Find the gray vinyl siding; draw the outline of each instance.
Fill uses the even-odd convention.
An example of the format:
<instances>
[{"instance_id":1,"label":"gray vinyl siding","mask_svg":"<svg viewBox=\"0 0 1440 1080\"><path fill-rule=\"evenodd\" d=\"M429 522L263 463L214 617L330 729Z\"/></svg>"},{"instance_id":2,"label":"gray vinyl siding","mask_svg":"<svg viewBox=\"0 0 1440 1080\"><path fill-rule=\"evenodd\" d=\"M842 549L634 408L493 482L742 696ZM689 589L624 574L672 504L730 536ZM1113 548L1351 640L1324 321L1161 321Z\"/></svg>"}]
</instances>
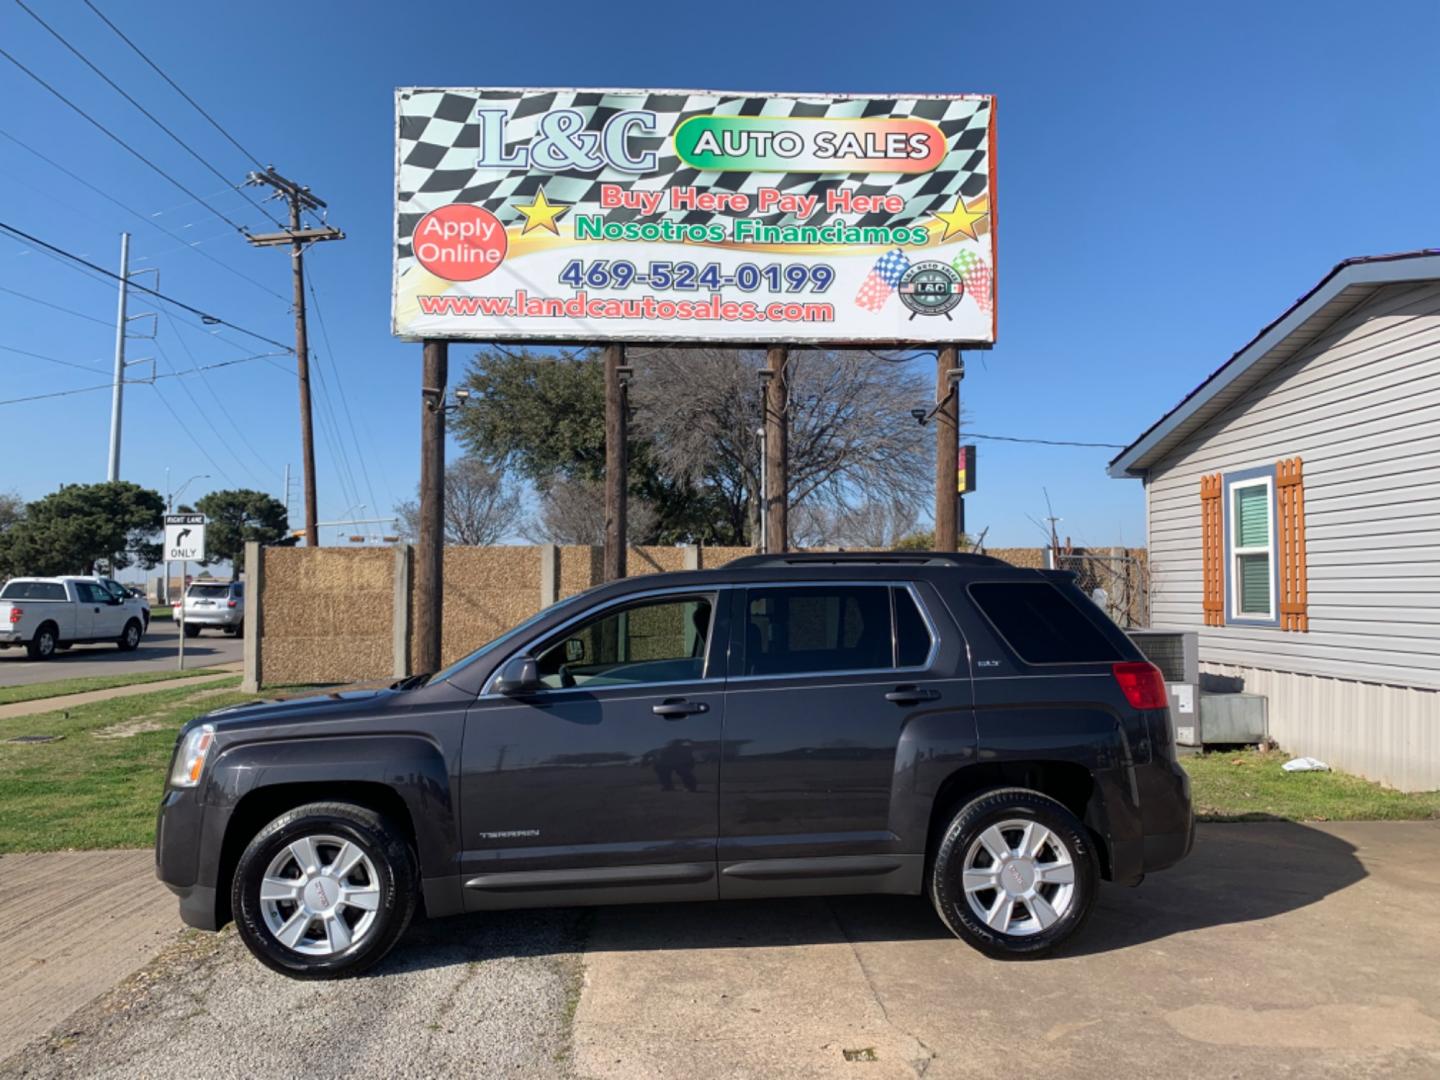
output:
<instances>
[{"instance_id":1,"label":"gray vinyl siding","mask_svg":"<svg viewBox=\"0 0 1440 1080\"><path fill-rule=\"evenodd\" d=\"M1440 457L1440 284L1387 286L1255 386L1151 469L1145 481L1151 569L1152 622L1156 627L1197 629L1202 662L1414 687L1440 689L1440 490L1434 472ZM1304 460L1310 630L1306 634L1253 626L1203 627L1199 482L1202 476L1270 465L1296 455Z\"/></svg>"}]
</instances>

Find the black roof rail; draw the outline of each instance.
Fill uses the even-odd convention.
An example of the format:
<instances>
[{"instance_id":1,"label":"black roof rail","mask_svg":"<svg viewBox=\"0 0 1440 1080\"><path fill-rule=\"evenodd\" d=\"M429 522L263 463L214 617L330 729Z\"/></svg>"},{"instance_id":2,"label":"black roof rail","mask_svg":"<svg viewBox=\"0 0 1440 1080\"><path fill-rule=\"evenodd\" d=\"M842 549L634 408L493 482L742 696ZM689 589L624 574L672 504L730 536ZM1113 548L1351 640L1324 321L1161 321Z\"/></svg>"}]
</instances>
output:
<instances>
[{"instance_id":1,"label":"black roof rail","mask_svg":"<svg viewBox=\"0 0 1440 1080\"><path fill-rule=\"evenodd\" d=\"M726 568L762 568L792 566L869 564L876 565L916 565L1007 566L1010 565L992 556L974 553L934 552L919 551L909 552L843 552L822 552L759 554L741 557L726 564Z\"/></svg>"}]
</instances>

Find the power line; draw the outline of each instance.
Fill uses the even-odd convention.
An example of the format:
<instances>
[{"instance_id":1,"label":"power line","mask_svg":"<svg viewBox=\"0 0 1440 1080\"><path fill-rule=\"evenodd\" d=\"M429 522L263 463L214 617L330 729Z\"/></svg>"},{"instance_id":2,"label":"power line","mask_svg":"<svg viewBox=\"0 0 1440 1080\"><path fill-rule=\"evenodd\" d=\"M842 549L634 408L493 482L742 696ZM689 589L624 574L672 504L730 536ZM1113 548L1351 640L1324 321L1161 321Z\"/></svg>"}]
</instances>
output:
<instances>
[{"instance_id":1,"label":"power line","mask_svg":"<svg viewBox=\"0 0 1440 1080\"><path fill-rule=\"evenodd\" d=\"M0 129L0 134L68 177L170 238L188 247L187 241L180 235L154 221L152 215L147 215L120 201L105 191L34 148L4 129ZM190 248L199 255L230 273L283 302L289 304L288 299L256 279L249 276L210 254L197 248Z\"/></svg>"},{"instance_id":2,"label":"power line","mask_svg":"<svg viewBox=\"0 0 1440 1080\"><path fill-rule=\"evenodd\" d=\"M243 146L143 51L110 20L89 0L84 0L86 6L118 36L224 137L259 169L265 168L260 161Z\"/></svg>"},{"instance_id":3,"label":"power line","mask_svg":"<svg viewBox=\"0 0 1440 1080\"><path fill-rule=\"evenodd\" d=\"M113 380L99 385L45 393L9 399L0 400L0 405L6 405L67 396L101 390L109 390L113 388Z\"/></svg>"},{"instance_id":4,"label":"power line","mask_svg":"<svg viewBox=\"0 0 1440 1080\"><path fill-rule=\"evenodd\" d=\"M0 291L37 304L80 318L100 324L109 328L113 328L113 322L103 319L24 293L0 285Z\"/></svg>"},{"instance_id":5,"label":"power line","mask_svg":"<svg viewBox=\"0 0 1440 1080\"><path fill-rule=\"evenodd\" d=\"M233 483L233 480L210 454L203 444L199 441L170 403L161 392L159 386L152 383L152 387L155 391L157 397L179 426L195 445L200 452L211 464L227 483Z\"/></svg>"},{"instance_id":6,"label":"power line","mask_svg":"<svg viewBox=\"0 0 1440 1080\"><path fill-rule=\"evenodd\" d=\"M28 14L97 75L208 170L228 184L229 180L204 157L136 100L37 14L21 0L15 0L16 4ZM278 227L283 227L278 219L246 193L237 189L247 201Z\"/></svg>"},{"instance_id":7,"label":"power line","mask_svg":"<svg viewBox=\"0 0 1440 1080\"><path fill-rule=\"evenodd\" d=\"M966 438L1019 443L1075 447L1117 449L1124 449L1126 444L1114 444L1102 442L1093 442L1020 437L982 434L962 430L962 435Z\"/></svg>"},{"instance_id":8,"label":"power line","mask_svg":"<svg viewBox=\"0 0 1440 1080\"><path fill-rule=\"evenodd\" d=\"M200 366L189 346L185 341L176 322L167 310L165 316L175 333L177 340L189 358L196 371L201 375L201 382L214 400L220 412L242 443L255 459L267 472L274 471L248 440L221 400L205 372L207 369ZM170 367L175 369L157 339L157 349ZM248 463L242 462L248 472L258 483L259 477L249 468Z\"/></svg>"},{"instance_id":9,"label":"power line","mask_svg":"<svg viewBox=\"0 0 1440 1080\"><path fill-rule=\"evenodd\" d=\"M131 278L128 282L128 288L145 293L197 316L208 325L222 325L290 353L294 350L280 342L203 311L193 306L148 287L135 283ZM60 247L48 243L5 222L0 222L0 229L18 238L54 253L116 281L122 281L121 276Z\"/></svg>"},{"instance_id":10,"label":"power line","mask_svg":"<svg viewBox=\"0 0 1440 1080\"><path fill-rule=\"evenodd\" d=\"M307 283L311 298L321 330L321 334L330 367L335 379L352 440L360 466L367 492L372 500L371 505L376 512L380 512L368 469L365 454L358 439L342 377L336 364L323 314L314 285L312 269L312 279ZM395 504L391 492L391 507Z\"/></svg>"},{"instance_id":11,"label":"power line","mask_svg":"<svg viewBox=\"0 0 1440 1080\"><path fill-rule=\"evenodd\" d=\"M129 144L22 63L6 50L0 47L0 55L11 63L103 133L177 188L243 235L248 235L248 230L218 210Z\"/></svg>"},{"instance_id":12,"label":"power line","mask_svg":"<svg viewBox=\"0 0 1440 1080\"><path fill-rule=\"evenodd\" d=\"M101 373L95 367L61 359L5 345L0 345L0 349L9 352L50 362L55 364L87 371L93 374Z\"/></svg>"}]
</instances>

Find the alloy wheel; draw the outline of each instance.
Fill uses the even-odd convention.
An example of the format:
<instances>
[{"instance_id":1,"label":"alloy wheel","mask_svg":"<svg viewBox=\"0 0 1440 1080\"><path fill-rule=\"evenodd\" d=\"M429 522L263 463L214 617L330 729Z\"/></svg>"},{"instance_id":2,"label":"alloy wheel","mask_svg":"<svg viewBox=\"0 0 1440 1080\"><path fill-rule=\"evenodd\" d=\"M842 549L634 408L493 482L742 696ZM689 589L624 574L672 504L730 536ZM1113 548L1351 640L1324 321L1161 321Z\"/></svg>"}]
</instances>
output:
<instances>
[{"instance_id":1,"label":"alloy wheel","mask_svg":"<svg viewBox=\"0 0 1440 1080\"><path fill-rule=\"evenodd\" d=\"M268 929L283 946L307 956L330 956L345 951L364 939L374 925L381 898L379 876L370 857L356 844L335 835L319 834L298 838L279 851L269 863L260 886L261 912Z\"/></svg>"},{"instance_id":2,"label":"alloy wheel","mask_svg":"<svg viewBox=\"0 0 1440 1080\"><path fill-rule=\"evenodd\" d=\"M963 866L963 890L972 913L991 930L1014 936L1032 936L1052 927L1067 914L1075 900L1076 869L1070 850L1060 836L1035 820L1011 819L986 827L967 850Z\"/></svg>"}]
</instances>

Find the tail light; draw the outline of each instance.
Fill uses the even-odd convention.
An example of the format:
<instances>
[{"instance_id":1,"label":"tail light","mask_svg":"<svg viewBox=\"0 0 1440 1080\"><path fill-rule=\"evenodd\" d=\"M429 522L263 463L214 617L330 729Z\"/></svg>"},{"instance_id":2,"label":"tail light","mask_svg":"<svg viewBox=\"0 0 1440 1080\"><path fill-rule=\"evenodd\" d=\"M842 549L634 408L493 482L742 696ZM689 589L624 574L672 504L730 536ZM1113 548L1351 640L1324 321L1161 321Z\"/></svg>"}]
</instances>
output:
<instances>
[{"instance_id":1,"label":"tail light","mask_svg":"<svg viewBox=\"0 0 1440 1080\"><path fill-rule=\"evenodd\" d=\"M228 600L228 607L233 609L233 608L237 607L237 601L232 598Z\"/></svg>"},{"instance_id":2,"label":"tail light","mask_svg":"<svg viewBox=\"0 0 1440 1080\"><path fill-rule=\"evenodd\" d=\"M10 608L9 620L11 624L16 624L20 622L24 613L22 608L14 606Z\"/></svg>"},{"instance_id":3,"label":"tail light","mask_svg":"<svg viewBox=\"0 0 1440 1080\"><path fill-rule=\"evenodd\" d=\"M1143 661L1115 663L1112 668L1113 675L1130 705L1137 709L1162 709L1168 707L1168 693L1162 674L1153 664Z\"/></svg>"}]
</instances>

